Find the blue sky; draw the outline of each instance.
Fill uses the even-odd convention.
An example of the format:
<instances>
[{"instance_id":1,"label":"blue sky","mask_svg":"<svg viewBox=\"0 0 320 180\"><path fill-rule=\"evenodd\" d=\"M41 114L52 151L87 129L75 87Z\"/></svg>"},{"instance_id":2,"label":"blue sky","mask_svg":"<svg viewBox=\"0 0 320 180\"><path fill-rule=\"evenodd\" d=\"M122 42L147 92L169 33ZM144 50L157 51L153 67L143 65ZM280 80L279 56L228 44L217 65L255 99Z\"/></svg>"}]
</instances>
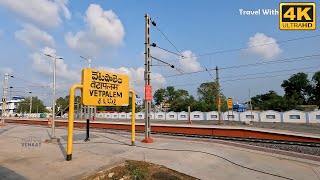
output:
<instances>
[{"instance_id":1,"label":"blue sky","mask_svg":"<svg viewBox=\"0 0 320 180\"><path fill-rule=\"evenodd\" d=\"M44 53L56 54L65 58L57 63L58 79L57 96L65 96L71 85L80 82L81 69L88 65L80 59L80 55L93 58L91 67L128 74L132 81L131 86L139 95L143 97L144 35L144 14L148 13L158 26L187 58L183 59L155 48L151 49L152 55L170 62L185 72L202 71L205 66L209 69L218 66L222 68L238 65L274 61L289 58L320 54L320 36L316 37L281 43L276 42L297 38L319 35L319 30L309 31L281 31L278 27L278 15L241 16L238 10L278 9L280 1L250 1L245 0L233 1L155 1L108 1L42 0L30 0L25 2L17 0L0 0L0 50L0 70L2 75L7 72L15 76L10 82L12 89L12 95L25 95L27 91L31 91L45 101L48 106L51 102L50 96L52 81L52 62ZM292 74L300 71L311 72L319 70L320 63L318 58L287 63L277 63L265 65L220 70L221 83L223 92L227 97L231 97L240 102L247 101L249 97L248 92L251 88L251 96L273 90L283 95L283 91L280 86L283 80L288 78ZM152 83L155 89L171 85L187 90L196 97L196 88L202 83L213 79L208 72L196 73L171 78L166 76L173 75L180 72L168 67L160 67L154 66L152 70ZM151 26L151 41L164 48L174 51L174 49L155 28ZM271 45L198 57L198 55L264 44L273 43ZM251 74L278 71L273 73L256 75ZM240 78L254 78L245 80L233 81ZM275 76L255 79L263 76ZM215 78L215 71L210 72Z\"/></svg>"}]
</instances>

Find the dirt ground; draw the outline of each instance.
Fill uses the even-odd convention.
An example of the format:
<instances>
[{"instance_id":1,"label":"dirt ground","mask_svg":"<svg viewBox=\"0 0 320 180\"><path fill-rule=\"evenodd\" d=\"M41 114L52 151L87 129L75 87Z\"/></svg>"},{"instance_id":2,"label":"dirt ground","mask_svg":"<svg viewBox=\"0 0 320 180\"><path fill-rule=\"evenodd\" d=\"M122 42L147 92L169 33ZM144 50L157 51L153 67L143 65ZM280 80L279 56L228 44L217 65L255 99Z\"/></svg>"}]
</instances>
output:
<instances>
[{"instance_id":1,"label":"dirt ground","mask_svg":"<svg viewBox=\"0 0 320 180\"><path fill-rule=\"evenodd\" d=\"M92 175L82 178L82 180L194 180L197 178L192 177L176 171L167 168L163 166L150 163L141 161L136 161L128 160L123 164L108 170L103 170L96 173Z\"/></svg>"}]
</instances>

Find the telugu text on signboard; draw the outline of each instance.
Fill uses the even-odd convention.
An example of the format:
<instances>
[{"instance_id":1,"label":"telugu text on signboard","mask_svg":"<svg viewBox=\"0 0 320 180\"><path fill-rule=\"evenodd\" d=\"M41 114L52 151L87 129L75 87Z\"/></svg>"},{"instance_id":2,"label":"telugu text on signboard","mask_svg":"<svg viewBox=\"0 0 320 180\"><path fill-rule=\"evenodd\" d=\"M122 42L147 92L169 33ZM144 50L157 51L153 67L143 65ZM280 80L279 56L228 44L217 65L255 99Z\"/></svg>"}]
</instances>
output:
<instances>
[{"instance_id":1,"label":"telugu text on signboard","mask_svg":"<svg viewBox=\"0 0 320 180\"><path fill-rule=\"evenodd\" d=\"M89 68L85 68L82 72L82 83L83 87L82 94L82 101L83 105L90 106L128 106L129 102L129 79L127 75L117 74L109 72L94 70Z\"/></svg>"}]
</instances>

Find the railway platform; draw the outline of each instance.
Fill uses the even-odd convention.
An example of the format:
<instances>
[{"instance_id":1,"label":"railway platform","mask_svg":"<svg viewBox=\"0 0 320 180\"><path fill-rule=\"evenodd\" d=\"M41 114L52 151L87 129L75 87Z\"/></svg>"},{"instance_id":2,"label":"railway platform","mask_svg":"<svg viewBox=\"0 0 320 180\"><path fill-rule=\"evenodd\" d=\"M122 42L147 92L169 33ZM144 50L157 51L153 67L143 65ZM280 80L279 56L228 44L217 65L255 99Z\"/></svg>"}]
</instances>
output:
<instances>
[{"instance_id":1,"label":"railway platform","mask_svg":"<svg viewBox=\"0 0 320 180\"><path fill-rule=\"evenodd\" d=\"M137 134L136 146L130 146L131 142L130 133L104 132L93 131L90 135L90 141L84 142L86 132L75 128L74 134L73 149L73 157L72 161L66 161L67 128L59 126L56 130L56 136L62 141L55 143L46 143L45 140L50 138L51 129L40 126L33 126L17 124L9 124L0 127L0 179L80 179L80 178L98 171L104 168L109 168L121 164L127 159L145 161L162 165L175 170L195 177L201 179L271 179L318 179L320 175L320 162L316 159L304 159L271 152L261 151L234 146L222 143L215 143L212 141L196 141L192 139L184 138L167 137L159 135L155 138L155 142L151 144L139 143L144 137Z\"/></svg>"}]
</instances>

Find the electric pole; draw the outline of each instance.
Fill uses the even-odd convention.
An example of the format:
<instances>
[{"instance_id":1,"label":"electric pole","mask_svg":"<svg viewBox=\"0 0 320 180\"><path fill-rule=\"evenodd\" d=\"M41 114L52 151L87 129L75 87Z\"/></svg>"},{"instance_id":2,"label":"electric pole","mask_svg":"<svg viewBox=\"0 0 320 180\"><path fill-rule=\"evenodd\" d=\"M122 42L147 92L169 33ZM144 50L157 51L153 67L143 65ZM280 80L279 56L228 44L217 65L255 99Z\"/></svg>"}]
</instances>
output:
<instances>
[{"instance_id":1,"label":"electric pole","mask_svg":"<svg viewBox=\"0 0 320 180\"><path fill-rule=\"evenodd\" d=\"M31 118L32 105L32 96L30 96L29 112Z\"/></svg>"},{"instance_id":2,"label":"electric pole","mask_svg":"<svg viewBox=\"0 0 320 180\"><path fill-rule=\"evenodd\" d=\"M219 124L221 124L221 104L220 91L219 78L219 74L218 70L219 72L218 66L216 66L216 82L218 93L218 98L217 102L218 106L218 116Z\"/></svg>"},{"instance_id":3,"label":"electric pole","mask_svg":"<svg viewBox=\"0 0 320 180\"><path fill-rule=\"evenodd\" d=\"M91 118L92 112L91 111L93 107L89 106L87 106L87 120L90 120ZM91 62L92 62L91 58L87 58L87 57L80 56L81 58L87 61L88 61L88 68L91 68Z\"/></svg>"},{"instance_id":4,"label":"electric pole","mask_svg":"<svg viewBox=\"0 0 320 180\"><path fill-rule=\"evenodd\" d=\"M147 14L145 14L145 71L144 75L145 81L145 88L151 85L150 80L150 67L151 63L150 50L150 23L151 19L149 15ZM145 99L145 137L144 142L152 142L152 140L150 136L151 134L150 121L151 101Z\"/></svg>"},{"instance_id":5,"label":"electric pole","mask_svg":"<svg viewBox=\"0 0 320 180\"><path fill-rule=\"evenodd\" d=\"M56 140L55 131L55 112L56 96L55 98L56 94L56 62L59 58L61 60L64 58L60 57L55 56L57 55L44 54L47 56L53 59L53 87L52 102L53 100L52 105L52 129L51 140ZM57 140L59 140L58 138Z\"/></svg>"},{"instance_id":6,"label":"electric pole","mask_svg":"<svg viewBox=\"0 0 320 180\"><path fill-rule=\"evenodd\" d=\"M252 108L251 95L250 88L249 90L249 96L250 102L249 100L250 105L251 115L251 121L253 121L253 111L252 113L253 109Z\"/></svg>"},{"instance_id":7,"label":"electric pole","mask_svg":"<svg viewBox=\"0 0 320 180\"><path fill-rule=\"evenodd\" d=\"M2 105L1 121L1 123L4 123L4 121L3 117L6 117L6 108L7 94L8 88L9 78L9 74L5 73L4 79L3 90Z\"/></svg>"}]
</instances>

